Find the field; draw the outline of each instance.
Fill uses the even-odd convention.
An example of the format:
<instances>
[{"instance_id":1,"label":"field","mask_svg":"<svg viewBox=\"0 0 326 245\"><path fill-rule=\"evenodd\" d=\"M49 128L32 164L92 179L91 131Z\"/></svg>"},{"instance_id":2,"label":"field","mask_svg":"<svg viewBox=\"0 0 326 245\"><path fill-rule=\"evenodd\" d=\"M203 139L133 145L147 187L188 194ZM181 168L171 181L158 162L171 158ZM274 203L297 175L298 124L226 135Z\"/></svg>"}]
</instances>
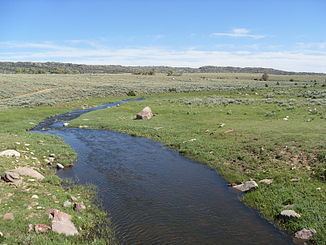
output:
<instances>
[{"instance_id":1,"label":"field","mask_svg":"<svg viewBox=\"0 0 326 245\"><path fill-rule=\"evenodd\" d=\"M266 86L279 88L286 87L300 88L306 86L311 87L316 83L320 85L326 83L325 76L318 75L314 76L274 75L270 75L269 81L259 81L261 74L217 73L198 73L194 74L184 74L181 76L168 76L165 74L157 74L153 76L149 76L126 74L107 75L95 74L74 75L42 74L38 75L18 74L4 74L0 75L0 107L17 106L52 105L61 102L68 102L87 98L111 96L121 96L125 95L129 92L134 91L136 95L142 95L175 91L180 92L217 90L221 91L245 88L251 88L255 89L262 88Z\"/></svg>"},{"instance_id":2,"label":"field","mask_svg":"<svg viewBox=\"0 0 326 245\"><path fill-rule=\"evenodd\" d=\"M12 193L19 199L18 205L5 196L1 198L1 214L11 209L19 211L35 192L41 197L38 201L45 208L51 204L58 208L67 198L60 186L60 182L45 165L32 160L30 154L31 150L38 159L52 152L62 156L62 162L67 164L74 160L74 155L70 148L54 137L32 134L25 131L45 117L82 106L89 106L119 99L111 96L124 96L133 91L137 97L144 97L145 101L126 104L116 108L89 113L74 121L73 126L86 125L90 127L110 129L134 135L148 137L161 142L189 157L215 168L229 183L239 183L245 180L253 179L257 181L267 178L274 180L271 185L260 184L258 189L243 196L244 202L260 211L263 216L292 233L303 228L313 228L317 230L315 243L322 244L326 241L326 210L325 206L326 194L326 151L325 147L326 129L326 76L300 76L270 75L268 81L260 81L261 74L184 74L180 76L168 76L161 74L146 76L126 74L112 75L0 75L0 135L1 139L0 150L10 147L25 151L29 159L18 163L1 159L0 172L17 165L35 165L51 176L48 186L27 186L33 193L15 189L0 184L1 191L7 194ZM15 221L9 229L1 219L0 224L0 231L8 236L7 244L19 233L25 233L29 220L22 219L18 227ZM285 222L278 219L278 214L287 205L291 205L292 209L301 214L301 218ZM156 115L153 119L146 121L133 120L134 115L146 105L150 106ZM44 210L22 210L21 218L33 214L33 222L45 220ZM82 217L78 225L82 226L99 215L103 215L95 206L92 213ZM93 205L88 191L79 188L69 190L73 196L77 191L88 205ZM47 193L56 192L60 203L53 203ZM31 235L31 241L37 242L40 236ZM29 151L25 149L25 143L30 144ZM58 235L52 239L62 239ZM23 143L18 146L15 142Z\"/></svg>"}]
</instances>

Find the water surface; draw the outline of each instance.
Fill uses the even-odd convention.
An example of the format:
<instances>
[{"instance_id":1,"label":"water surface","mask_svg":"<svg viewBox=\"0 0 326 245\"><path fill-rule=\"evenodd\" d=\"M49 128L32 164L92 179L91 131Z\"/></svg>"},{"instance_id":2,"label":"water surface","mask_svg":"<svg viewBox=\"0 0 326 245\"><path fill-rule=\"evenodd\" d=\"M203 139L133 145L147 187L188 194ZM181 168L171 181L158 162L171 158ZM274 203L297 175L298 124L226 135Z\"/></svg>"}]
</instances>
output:
<instances>
[{"instance_id":1,"label":"water surface","mask_svg":"<svg viewBox=\"0 0 326 245\"><path fill-rule=\"evenodd\" d=\"M227 187L226 182L213 170L203 165L188 159L156 142L144 138L131 136L110 131L73 128L66 128L62 127L63 122L73 119L91 110L107 108L128 101L122 101L87 110L80 110L50 118L38 126L36 130L43 128L45 132L60 136L77 152L78 158L74 167L57 172L60 177L73 179L79 184L95 184L98 188L98 194L103 206L110 215L117 238L123 244L292 244L291 238L260 217L256 211L247 207L239 201L240 194Z\"/></svg>"}]
</instances>

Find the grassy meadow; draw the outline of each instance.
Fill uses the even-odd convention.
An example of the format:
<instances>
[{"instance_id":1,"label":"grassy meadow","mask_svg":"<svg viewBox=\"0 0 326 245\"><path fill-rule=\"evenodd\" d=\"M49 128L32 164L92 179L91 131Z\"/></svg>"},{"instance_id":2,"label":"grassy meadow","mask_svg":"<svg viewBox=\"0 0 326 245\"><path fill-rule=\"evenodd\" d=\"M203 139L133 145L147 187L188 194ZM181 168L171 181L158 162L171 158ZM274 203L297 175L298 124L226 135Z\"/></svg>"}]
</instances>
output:
<instances>
[{"instance_id":1,"label":"grassy meadow","mask_svg":"<svg viewBox=\"0 0 326 245\"><path fill-rule=\"evenodd\" d=\"M55 166L49 166L46 160L50 154L56 154L56 161L66 166L74 163L76 156L72 149L60 139L54 136L28 132L32 128L39 122L52 115L69 111L74 108L79 108L86 102L94 105L105 102L103 100L76 102L68 104L58 104L53 107L45 106L41 106L30 108L23 108L13 107L9 109L0 110L0 151L7 149L15 149L23 155L18 159L0 157L0 172L1 176L5 171L19 167L25 166L34 168L45 176L45 179L41 181L33 181L27 178L24 178L23 184L15 187L1 180L0 183L0 231L3 235L0 239L0 244L101 244L114 243L113 232L109 229L98 230L98 226L109 222L106 215L95 202L95 192L93 187L89 186L77 186L65 181L65 182L55 175ZM29 224L45 224L50 225L47 211L52 208L55 208L72 215L74 224L80 232L80 236L68 237L54 233L37 234L33 231L29 232ZM84 202L87 211L79 213L74 211L72 207L63 207L64 202L71 199L73 197L77 198L78 202ZM14 214L14 220L3 220L2 216L9 212ZM39 198L33 198L36 194Z\"/></svg>"},{"instance_id":2,"label":"grassy meadow","mask_svg":"<svg viewBox=\"0 0 326 245\"><path fill-rule=\"evenodd\" d=\"M326 76L301 76L270 75L268 81L260 81L261 74L248 74L211 73L207 74L184 74L180 76L168 76L164 73L151 76L125 74L111 75L38 75L14 74L0 75L0 151L10 148L23 152L24 157L17 162L10 159L0 158L0 172L22 165L35 166L48 176L44 183L28 182L16 189L0 181L1 198L0 216L9 211L16 213L17 219L8 222L0 219L0 230L4 235L5 243L10 244L17 240L33 244L68 244L86 241L100 242L90 231L97 225L95 221L105 216L92 202L93 193L89 188L73 187L64 191L60 181L42 160L44 156L54 153L59 157L61 163L68 164L74 161L75 155L69 147L56 137L31 133L26 131L38 122L51 115L64 112L78 107L89 106L120 99L133 91L137 97L145 97L144 101L125 104L118 107L86 114L72 122L71 126L87 125L87 127L114 130L137 136L143 136L161 142L187 156L215 168L229 183L237 183L251 179L258 181L266 178L273 179L273 183L269 185L260 184L258 189L244 195L243 200L246 204L259 210L263 216L292 233L303 228L313 228L317 230L314 242L318 244L324 244L326 240L326 150L325 146L326 130ZM27 232L29 223L48 222L45 210L51 207L58 208L73 215L73 220L77 226L82 228L81 237L67 238L53 234L49 236ZM62 204L71 195L78 195L89 207L88 212L76 215L73 210L62 209ZM293 210L301 214L301 218L285 222L278 219L278 213L289 204ZM156 115L153 119L146 121L133 120L135 114L148 104ZM34 193L40 197L32 209L25 208L35 201L30 198Z\"/></svg>"}]
</instances>

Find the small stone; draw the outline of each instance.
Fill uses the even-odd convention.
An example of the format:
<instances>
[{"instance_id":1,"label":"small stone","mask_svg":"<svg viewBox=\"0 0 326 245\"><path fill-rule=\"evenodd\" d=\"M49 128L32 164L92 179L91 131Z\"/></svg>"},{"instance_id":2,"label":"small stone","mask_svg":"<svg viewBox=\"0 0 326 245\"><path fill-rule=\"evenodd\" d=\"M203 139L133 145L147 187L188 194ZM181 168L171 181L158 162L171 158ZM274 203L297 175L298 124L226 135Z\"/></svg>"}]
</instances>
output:
<instances>
[{"instance_id":1,"label":"small stone","mask_svg":"<svg viewBox=\"0 0 326 245\"><path fill-rule=\"evenodd\" d=\"M245 181L244 183L237 185L236 185L232 187L242 192L246 192L256 188L258 187L258 185L255 181L251 180L252 181Z\"/></svg>"},{"instance_id":2,"label":"small stone","mask_svg":"<svg viewBox=\"0 0 326 245\"><path fill-rule=\"evenodd\" d=\"M76 202L79 200L74 196L70 196L71 201Z\"/></svg>"},{"instance_id":3,"label":"small stone","mask_svg":"<svg viewBox=\"0 0 326 245\"><path fill-rule=\"evenodd\" d=\"M271 179L263 179L258 182L264 184L269 185L273 183L273 180Z\"/></svg>"},{"instance_id":4,"label":"small stone","mask_svg":"<svg viewBox=\"0 0 326 245\"><path fill-rule=\"evenodd\" d=\"M5 150L0 152L0 157L14 157L19 158L21 155L18 151L14 150Z\"/></svg>"},{"instance_id":5,"label":"small stone","mask_svg":"<svg viewBox=\"0 0 326 245\"><path fill-rule=\"evenodd\" d=\"M68 124L70 123L67 122L63 123L63 125L64 127L68 127L70 125Z\"/></svg>"},{"instance_id":6,"label":"small stone","mask_svg":"<svg viewBox=\"0 0 326 245\"><path fill-rule=\"evenodd\" d=\"M0 232L0 238L4 236L2 232Z\"/></svg>"},{"instance_id":7,"label":"small stone","mask_svg":"<svg viewBox=\"0 0 326 245\"><path fill-rule=\"evenodd\" d=\"M7 213L3 215L3 220L14 220L14 217L13 213Z\"/></svg>"},{"instance_id":8,"label":"small stone","mask_svg":"<svg viewBox=\"0 0 326 245\"><path fill-rule=\"evenodd\" d=\"M48 160L51 164L52 163L55 161L55 158L53 157L49 157Z\"/></svg>"},{"instance_id":9,"label":"small stone","mask_svg":"<svg viewBox=\"0 0 326 245\"><path fill-rule=\"evenodd\" d=\"M291 218L300 218L301 216L301 215L297 213L293 210L285 210L281 211L280 215L284 217Z\"/></svg>"},{"instance_id":10,"label":"small stone","mask_svg":"<svg viewBox=\"0 0 326 245\"><path fill-rule=\"evenodd\" d=\"M62 164L58 163L57 162L57 166L56 164L57 169L64 169L64 166Z\"/></svg>"},{"instance_id":11,"label":"small stone","mask_svg":"<svg viewBox=\"0 0 326 245\"><path fill-rule=\"evenodd\" d=\"M295 234L295 238L303 240L309 240L317 233L315 229L307 229L305 228L301 230L296 232Z\"/></svg>"},{"instance_id":12,"label":"small stone","mask_svg":"<svg viewBox=\"0 0 326 245\"><path fill-rule=\"evenodd\" d=\"M317 188L315 189L319 191L321 190L321 187L319 187Z\"/></svg>"},{"instance_id":13,"label":"small stone","mask_svg":"<svg viewBox=\"0 0 326 245\"><path fill-rule=\"evenodd\" d=\"M38 195L34 195L30 198L34 199L38 199L39 198Z\"/></svg>"},{"instance_id":14,"label":"small stone","mask_svg":"<svg viewBox=\"0 0 326 245\"><path fill-rule=\"evenodd\" d=\"M45 233L50 230L51 230L51 227L45 224L36 224L34 228L35 232L38 233Z\"/></svg>"},{"instance_id":15,"label":"small stone","mask_svg":"<svg viewBox=\"0 0 326 245\"><path fill-rule=\"evenodd\" d=\"M66 200L63 204L63 207L67 208L72 206L72 203L71 202L67 200L67 202Z\"/></svg>"},{"instance_id":16,"label":"small stone","mask_svg":"<svg viewBox=\"0 0 326 245\"><path fill-rule=\"evenodd\" d=\"M75 203L74 206L74 210L78 212L81 212L86 209L86 206L82 203Z\"/></svg>"},{"instance_id":17,"label":"small stone","mask_svg":"<svg viewBox=\"0 0 326 245\"><path fill-rule=\"evenodd\" d=\"M33 225L34 224L29 224L28 227L28 232L32 232L34 228Z\"/></svg>"},{"instance_id":18,"label":"small stone","mask_svg":"<svg viewBox=\"0 0 326 245\"><path fill-rule=\"evenodd\" d=\"M50 153L52 154L49 154L49 157L55 158L55 154L54 153Z\"/></svg>"},{"instance_id":19,"label":"small stone","mask_svg":"<svg viewBox=\"0 0 326 245\"><path fill-rule=\"evenodd\" d=\"M289 180L292 182L299 182L300 179L298 178L293 178Z\"/></svg>"}]
</instances>

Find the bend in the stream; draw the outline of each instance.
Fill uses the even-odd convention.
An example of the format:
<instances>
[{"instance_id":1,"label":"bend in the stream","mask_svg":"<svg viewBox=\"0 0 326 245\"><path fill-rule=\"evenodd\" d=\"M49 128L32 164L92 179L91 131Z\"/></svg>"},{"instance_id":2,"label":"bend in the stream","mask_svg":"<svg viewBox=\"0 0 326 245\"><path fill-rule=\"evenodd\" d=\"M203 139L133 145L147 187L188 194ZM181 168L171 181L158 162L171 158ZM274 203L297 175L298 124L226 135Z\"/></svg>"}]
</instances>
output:
<instances>
[{"instance_id":1,"label":"bend in the stream","mask_svg":"<svg viewBox=\"0 0 326 245\"><path fill-rule=\"evenodd\" d=\"M175 151L169 149L161 144L145 138L131 136L111 131L62 127L64 122L74 119L87 112L111 107L127 102L126 100L84 110L78 110L49 118L37 126L35 130L59 136L77 152L78 159L74 167L58 172L59 177L73 179L80 184L92 184L98 187L98 194L103 206L109 213L118 239L121 244L292 244L291 237L280 231L260 216L257 211L247 207L239 201L239 194L228 188L225 180L218 175L215 170L184 157Z\"/></svg>"}]
</instances>

